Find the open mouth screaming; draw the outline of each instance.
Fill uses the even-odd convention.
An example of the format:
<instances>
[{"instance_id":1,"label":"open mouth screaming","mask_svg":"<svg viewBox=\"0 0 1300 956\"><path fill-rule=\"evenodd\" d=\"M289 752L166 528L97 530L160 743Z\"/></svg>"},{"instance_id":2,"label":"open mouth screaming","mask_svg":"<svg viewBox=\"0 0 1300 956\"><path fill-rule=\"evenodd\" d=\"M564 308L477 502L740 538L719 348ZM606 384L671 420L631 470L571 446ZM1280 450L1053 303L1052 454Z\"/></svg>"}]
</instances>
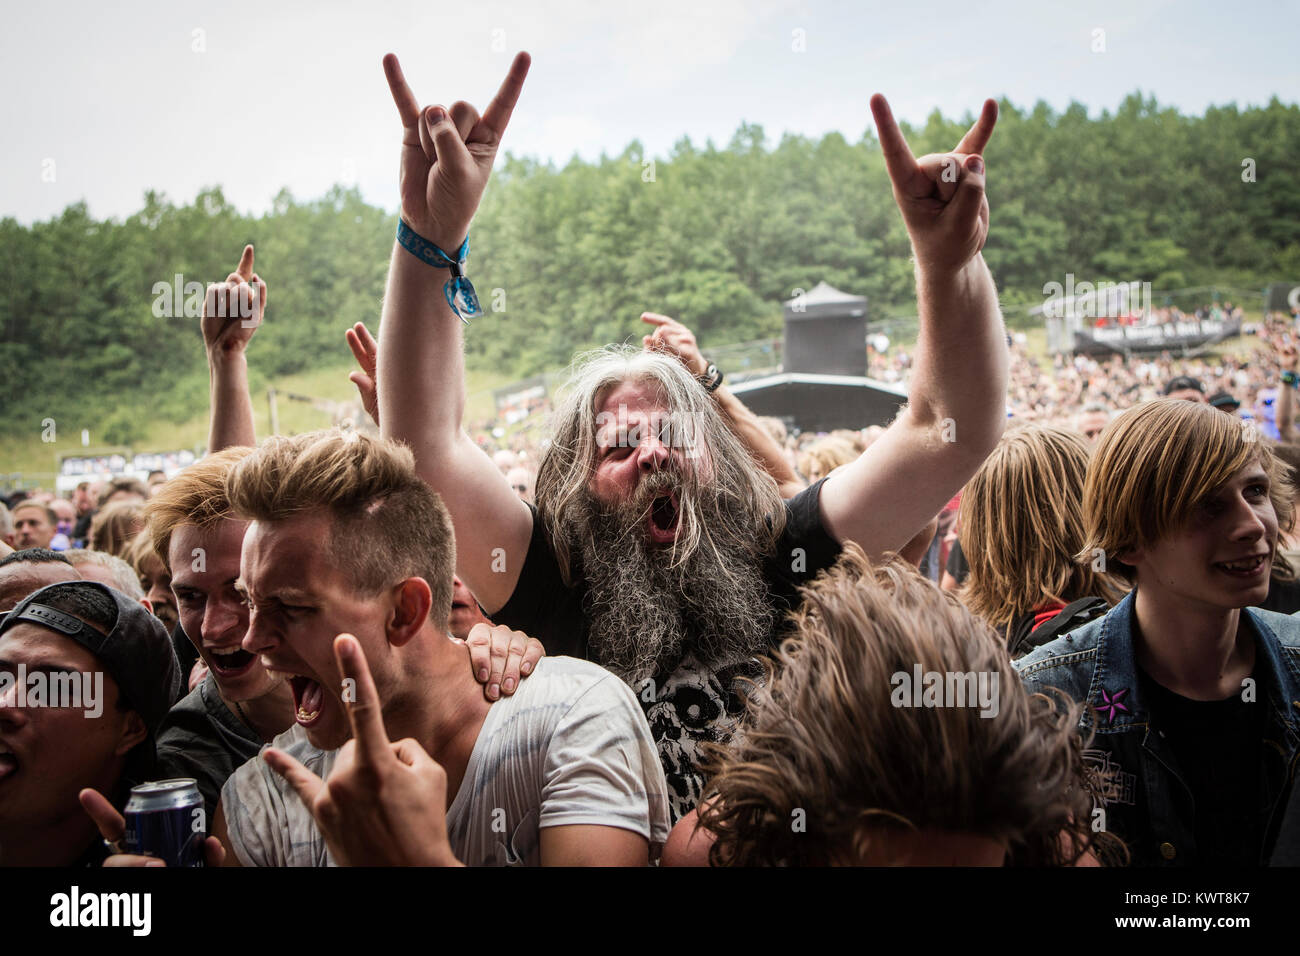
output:
<instances>
[{"instance_id":1,"label":"open mouth screaming","mask_svg":"<svg viewBox=\"0 0 1300 956\"><path fill-rule=\"evenodd\" d=\"M219 651L215 649L209 649L209 657L212 668L219 677L232 678L241 676L250 670L256 659L254 655L237 646L233 649L228 651Z\"/></svg>"},{"instance_id":2,"label":"open mouth screaming","mask_svg":"<svg viewBox=\"0 0 1300 956\"><path fill-rule=\"evenodd\" d=\"M673 492L653 498L648 519L649 538L656 544L672 543L676 538L680 516L677 495Z\"/></svg>"},{"instance_id":3,"label":"open mouth screaming","mask_svg":"<svg viewBox=\"0 0 1300 956\"><path fill-rule=\"evenodd\" d=\"M319 719L323 710L324 694L319 682L307 677L297 675L291 677L289 681L291 686L295 705L295 719L298 724L305 727L313 726Z\"/></svg>"}]
</instances>

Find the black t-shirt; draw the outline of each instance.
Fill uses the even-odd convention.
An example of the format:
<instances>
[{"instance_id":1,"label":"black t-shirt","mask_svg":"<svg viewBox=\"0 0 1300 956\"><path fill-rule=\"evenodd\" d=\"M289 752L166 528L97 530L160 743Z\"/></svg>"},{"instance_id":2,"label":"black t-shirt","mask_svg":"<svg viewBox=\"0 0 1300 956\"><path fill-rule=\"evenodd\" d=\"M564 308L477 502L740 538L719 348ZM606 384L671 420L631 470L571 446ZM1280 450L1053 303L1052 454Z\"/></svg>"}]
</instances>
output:
<instances>
[{"instance_id":1,"label":"black t-shirt","mask_svg":"<svg viewBox=\"0 0 1300 956\"><path fill-rule=\"evenodd\" d=\"M1243 700L1239 693L1218 701L1197 701L1175 694L1139 669L1140 691L1151 715L1151 728L1162 734L1175 755L1179 775L1191 791L1195 816L1192 826L1196 844L1195 865L1255 867L1259 866L1268 812L1262 778L1267 703Z\"/></svg>"},{"instance_id":2,"label":"black t-shirt","mask_svg":"<svg viewBox=\"0 0 1300 956\"><path fill-rule=\"evenodd\" d=\"M199 685L171 709L158 730L157 757L160 779L191 777L196 780L204 800L209 830L222 787L234 770L257 755L262 745L260 738L224 705L213 675L209 673Z\"/></svg>"},{"instance_id":3,"label":"black t-shirt","mask_svg":"<svg viewBox=\"0 0 1300 956\"><path fill-rule=\"evenodd\" d=\"M706 666L688 649L672 673L660 674L633 687L649 721L668 780L672 815L674 822L697 805L704 781L699 769L703 742L724 743L729 739L743 710L742 694L748 681L760 678L763 670L756 658ZM582 608L587 586L580 580L571 588L564 585L554 551L534 510L533 534L517 586L505 606L492 619L542 640L548 654L588 658L588 622ZM821 480L785 503L786 524L773 549L764 559L762 571L771 604L778 613L769 644L774 647L786 632L786 613L798 605L798 589L836 561L842 548L823 526L819 508Z\"/></svg>"}]
</instances>

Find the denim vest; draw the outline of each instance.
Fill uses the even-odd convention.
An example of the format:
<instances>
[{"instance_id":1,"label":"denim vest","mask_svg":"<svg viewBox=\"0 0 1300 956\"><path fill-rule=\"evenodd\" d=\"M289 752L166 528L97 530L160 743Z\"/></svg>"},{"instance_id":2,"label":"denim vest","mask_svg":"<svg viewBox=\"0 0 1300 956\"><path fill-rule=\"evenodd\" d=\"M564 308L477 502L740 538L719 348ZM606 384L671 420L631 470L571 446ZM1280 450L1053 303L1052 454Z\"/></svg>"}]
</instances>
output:
<instances>
[{"instance_id":1,"label":"denim vest","mask_svg":"<svg viewBox=\"0 0 1300 956\"><path fill-rule=\"evenodd\" d=\"M1012 663L1031 694L1054 686L1076 701L1090 703L1097 709L1096 718L1085 712L1080 721L1081 732L1096 731L1084 759L1093 766L1114 771L1118 776L1094 806L1094 826L1100 824L1127 843L1133 866L1176 866L1197 864L1192 793L1178 772L1176 759L1163 734L1149 726L1149 716L1140 692L1132 635L1134 591L1102 617L1056 639ZM1267 808L1261 864L1268 861L1300 754L1300 618L1249 607L1241 612L1256 632L1255 700L1267 708L1262 784Z\"/></svg>"}]
</instances>

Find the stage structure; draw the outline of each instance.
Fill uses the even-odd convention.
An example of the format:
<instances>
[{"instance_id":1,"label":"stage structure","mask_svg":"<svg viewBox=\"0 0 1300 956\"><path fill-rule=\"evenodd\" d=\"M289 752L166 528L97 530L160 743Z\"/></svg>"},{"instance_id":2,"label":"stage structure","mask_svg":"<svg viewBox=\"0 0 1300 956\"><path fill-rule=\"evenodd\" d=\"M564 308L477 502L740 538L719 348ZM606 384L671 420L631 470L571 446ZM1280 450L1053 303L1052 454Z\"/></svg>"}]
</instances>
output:
<instances>
[{"instance_id":1,"label":"stage structure","mask_svg":"<svg viewBox=\"0 0 1300 956\"><path fill-rule=\"evenodd\" d=\"M782 368L778 373L731 384L730 388L755 414L783 419L787 426L804 431L828 431L838 428L860 428L875 424L888 426L907 397L899 388L867 378L866 328L867 324L867 299L839 291L823 281L807 292L797 291L796 297L783 303L785 332Z\"/></svg>"},{"instance_id":2,"label":"stage structure","mask_svg":"<svg viewBox=\"0 0 1300 956\"><path fill-rule=\"evenodd\" d=\"M1050 353L1081 353L1095 356L1124 355L1170 351L1187 357L1199 350L1212 348L1223 340L1243 334L1242 321L1237 318L1198 318L1195 307L1208 302L1219 302L1227 290L1213 286L1152 293L1149 282L1112 283L1104 281L1075 283L1071 274L1064 285L1054 282L1043 288L1045 293L1054 287L1055 293L1040 305L1029 308L1028 315L1043 317ZM1160 310L1177 305L1179 300L1190 309L1176 320L1160 321L1155 300L1161 300Z\"/></svg>"}]
</instances>

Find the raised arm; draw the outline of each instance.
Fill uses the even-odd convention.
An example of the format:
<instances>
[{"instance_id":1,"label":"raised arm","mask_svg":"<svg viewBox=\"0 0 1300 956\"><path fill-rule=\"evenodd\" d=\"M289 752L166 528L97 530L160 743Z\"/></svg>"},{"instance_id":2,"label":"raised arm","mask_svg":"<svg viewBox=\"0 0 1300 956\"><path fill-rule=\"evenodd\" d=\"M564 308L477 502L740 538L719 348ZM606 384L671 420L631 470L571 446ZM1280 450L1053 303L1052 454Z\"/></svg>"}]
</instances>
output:
<instances>
[{"instance_id":1,"label":"raised arm","mask_svg":"<svg viewBox=\"0 0 1300 956\"><path fill-rule=\"evenodd\" d=\"M211 413L208 447L209 453L235 446L254 446L256 442L251 399L249 392L245 349L263 318L267 294L266 284L253 272L254 247L250 244L244 248L237 270L231 273L224 282L210 285L207 290L201 327L209 366Z\"/></svg>"},{"instance_id":2,"label":"raised arm","mask_svg":"<svg viewBox=\"0 0 1300 956\"><path fill-rule=\"evenodd\" d=\"M513 593L532 533L532 515L491 461L462 430L465 390L461 321L443 295L450 271L430 265L395 243L379 335L378 404L382 436L403 441L412 448L419 473L442 498L452 517L456 533L458 572L489 615L499 610ZM420 108L393 54L384 57L384 68L404 129L401 164L401 214L408 227L452 256L465 240L530 63L527 53L517 55L498 93L482 116L468 103ZM492 334L490 327L469 333Z\"/></svg>"},{"instance_id":3,"label":"raised arm","mask_svg":"<svg viewBox=\"0 0 1300 956\"><path fill-rule=\"evenodd\" d=\"M720 385L712 392L719 408L733 431L755 460L776 482L783 498L793 497L805 488L789 464L780 446L771 436L750 409L724 385ZM667 316L646 312L641 315L641 320L655 326L655 330L642 338L645 348L672 352L697 377L705 375L709 364L702 355L692 332L679 322Z\"/></svg>"},{"instance_id":4,"label":"raised arm","mask_svg":"<svg viewBox=\"0 0 1300 956\"><path fill-rule=\"evenodd\" d=\"M966 482L997 443L1005 424L1008 354L995 285L980 252L988 233L989 218L982 153L996 124L997 104L986 100L979 119L952 153L914 158L883 97L878 94L870 101L895 198L908 231L914 253L920 328L908 404L894 424L853 463L835 472L824 484L820 501L825 526L839 541L855 540L870 557L903 547Z\"/></svg>"}]
</instances>

